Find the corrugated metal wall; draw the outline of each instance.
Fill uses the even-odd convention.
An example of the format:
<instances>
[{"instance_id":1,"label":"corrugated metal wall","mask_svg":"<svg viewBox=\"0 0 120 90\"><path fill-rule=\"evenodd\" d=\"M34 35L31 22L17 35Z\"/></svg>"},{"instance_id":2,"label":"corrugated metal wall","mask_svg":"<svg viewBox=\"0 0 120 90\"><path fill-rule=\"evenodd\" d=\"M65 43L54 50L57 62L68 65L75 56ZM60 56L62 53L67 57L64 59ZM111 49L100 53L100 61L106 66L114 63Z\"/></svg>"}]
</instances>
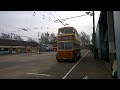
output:
<instances>
[{"instance_id":1,"label":"corrugated metal wall","mask_svg":"<svg viewBox=\"0 0 120 90\"><path fill-rule=\"evenodd\" d=\"M96 48L98 48L98 57L101 58L100 45L100 38L99 33L100 35L99 31L100 33L99 28L99 22L96 29Z\"/></svg>"},{"instance_id":2,"label":"corrugated metal wall","mask_svg":"<svg viewBox=\"0 0 120 90\"><path fill-rule=\"evenodd\" d=\"M120 11L115 11L113 12L114 18L114 22L115 36L115 40L116 48L116 52L117 66L117 71L118 79L120 79Z\"/></svg>"}]
</instances>

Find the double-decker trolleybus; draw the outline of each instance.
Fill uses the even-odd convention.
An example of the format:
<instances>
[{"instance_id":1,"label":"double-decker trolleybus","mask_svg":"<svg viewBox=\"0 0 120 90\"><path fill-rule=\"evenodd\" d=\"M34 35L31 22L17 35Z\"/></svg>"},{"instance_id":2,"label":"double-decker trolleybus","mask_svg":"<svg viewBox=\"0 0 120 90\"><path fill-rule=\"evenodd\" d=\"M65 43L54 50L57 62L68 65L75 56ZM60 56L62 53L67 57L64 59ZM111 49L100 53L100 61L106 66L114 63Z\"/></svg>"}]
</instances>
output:
<instances>
[{"instance_id":1,"label":"double-decker trolleybus","mask_svg":"<svg viewBox=\"0 0 120 90\"><path fill-rule=\"evenodd\" d=\"M73 61L71 60L75 61L78 57L80 57L81 54L80 49L80 37L77 31L74 27L63 27L58 29L57 44L58 47L56 57L57 61L60 62L62 60L70 60Z\"/></svg>"}]
</instances>

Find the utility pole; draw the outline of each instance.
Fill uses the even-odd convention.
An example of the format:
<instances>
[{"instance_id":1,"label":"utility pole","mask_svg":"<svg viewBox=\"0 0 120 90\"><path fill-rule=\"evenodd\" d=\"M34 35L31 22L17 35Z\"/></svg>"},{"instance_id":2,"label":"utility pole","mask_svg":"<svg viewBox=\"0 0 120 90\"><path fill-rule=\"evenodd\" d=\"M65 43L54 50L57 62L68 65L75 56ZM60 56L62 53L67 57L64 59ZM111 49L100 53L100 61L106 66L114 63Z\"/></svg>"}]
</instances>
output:
<instances>
[{"instance_id":1,"label":"utility pole","mask_svg":"<svg viewBox=\"0 0 120 90\"><path fill-rule=\"evenodd\" d=\"M96 58L96 47L95 34L95 14L93 10L93 13L89 12L86 12L87 15L93 16L93 32L92 36L93 42L93 48L94 58Z\"/></svg>"},{"instance_id":2,"label":"utility pole","mask_svg":"<svg viewBox=\"0 0 120 90\"><path fill-rule=\"evenodd\" d=\"M41 50L41 45L39 37L40 35L39 31L38 33L38 43L40 44L38 50L39 48L39 54Z\"/></svg>"},{"instance_id":3,"label":"utility pole","mask_svg":"<svg viewBox=\"0 0 120 90\"><path fill-rule=\"evenodd\" d=\"M39 42L39 31L38 33L38 44Z\"/></svg>"},{"instance_id":4,"label":"utility pole","mask_svg":"<svg viewBox=\"0 0 120 90\"><path fill-rule=\"evenodd\" d=\"M10 54L12 54L12 32L11 35L11 43Z\"/></svg>"},{"instance_id":5,"label":"utility pole","mask_svg":"<svg viewBox=\"0 0 120 90\"><path fill-rule=\"evenodd\" d=\"M96 52L96 48L95 35L95 15L93 10L93 47L94 57L95 59L95 53L96 55L95 50Z\"/></svg>"}]
</instances>

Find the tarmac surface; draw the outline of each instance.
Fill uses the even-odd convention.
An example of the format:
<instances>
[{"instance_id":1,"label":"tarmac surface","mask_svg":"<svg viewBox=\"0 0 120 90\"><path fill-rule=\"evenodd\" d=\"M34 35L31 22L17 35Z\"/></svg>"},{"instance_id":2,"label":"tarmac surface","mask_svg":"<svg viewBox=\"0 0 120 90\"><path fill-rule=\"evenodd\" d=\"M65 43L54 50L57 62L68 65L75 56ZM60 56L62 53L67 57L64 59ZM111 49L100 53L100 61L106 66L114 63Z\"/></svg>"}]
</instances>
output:
<instances>
[{"instance_id":1,"label":"tarmac surface","mask_svg":"<svg viewBox=\"0 0 120 90\"><path fill-rule=\"evenodd\" d=\"M56 52L44 52L40 54L27 54L9 55L4 55L0 56L0 79L64 79L84 79L82 78L91 79L112 79L111 73L108 69L104 63L98 60L94 60L92 51L86 50L82 50L81 53L81 58L76 62L57 62L56 57Z\"/></svg>"}]
</instances>

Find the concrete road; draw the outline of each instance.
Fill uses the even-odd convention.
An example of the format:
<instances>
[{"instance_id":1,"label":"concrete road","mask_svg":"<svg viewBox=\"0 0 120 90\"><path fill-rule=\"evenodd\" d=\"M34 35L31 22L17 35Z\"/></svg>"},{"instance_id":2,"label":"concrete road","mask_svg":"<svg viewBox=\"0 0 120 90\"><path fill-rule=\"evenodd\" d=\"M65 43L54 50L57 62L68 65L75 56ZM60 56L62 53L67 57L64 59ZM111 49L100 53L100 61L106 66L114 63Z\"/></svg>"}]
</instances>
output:
<instances>
[{"instance_id":1,"label":"concrete road","mask_svg":"<svg viewBox=\"0 0 120 90\"><path fill-rule=\"evenodd\" d=\"M46 78L54 79L52 78L57 79L61 79L75 63L65 62L58 63L55 57L56 53L57 52L45 52L47 53L37 54L26 54L12 55L8 55L0 56L0 79L48 79Z\"/></svg>"},{"instance_id":2,"label":"concrete road","mask_svg":"<svg viewBox=\"0 0 120 90\"><path fill-rule=\"evenodd\" d=\"M39 54L28 54L12 55L8 55L0 56L0 79L62 79L71 69L77 62L57 62L56 57L55 59L56 53L57 52L45 52L47 53ZM84 76L80 77L79 77L78 73L76 73L77 71L81 69L80 68L78 64L75 68L75 70L71 71L71 72L66 78L74 79L76 76L79 80L80 79ZM83 50L81 54L82 54L82 56L89 50ZM89 69L89 66L88 67Z\"/></svg>"}]
</instances>

